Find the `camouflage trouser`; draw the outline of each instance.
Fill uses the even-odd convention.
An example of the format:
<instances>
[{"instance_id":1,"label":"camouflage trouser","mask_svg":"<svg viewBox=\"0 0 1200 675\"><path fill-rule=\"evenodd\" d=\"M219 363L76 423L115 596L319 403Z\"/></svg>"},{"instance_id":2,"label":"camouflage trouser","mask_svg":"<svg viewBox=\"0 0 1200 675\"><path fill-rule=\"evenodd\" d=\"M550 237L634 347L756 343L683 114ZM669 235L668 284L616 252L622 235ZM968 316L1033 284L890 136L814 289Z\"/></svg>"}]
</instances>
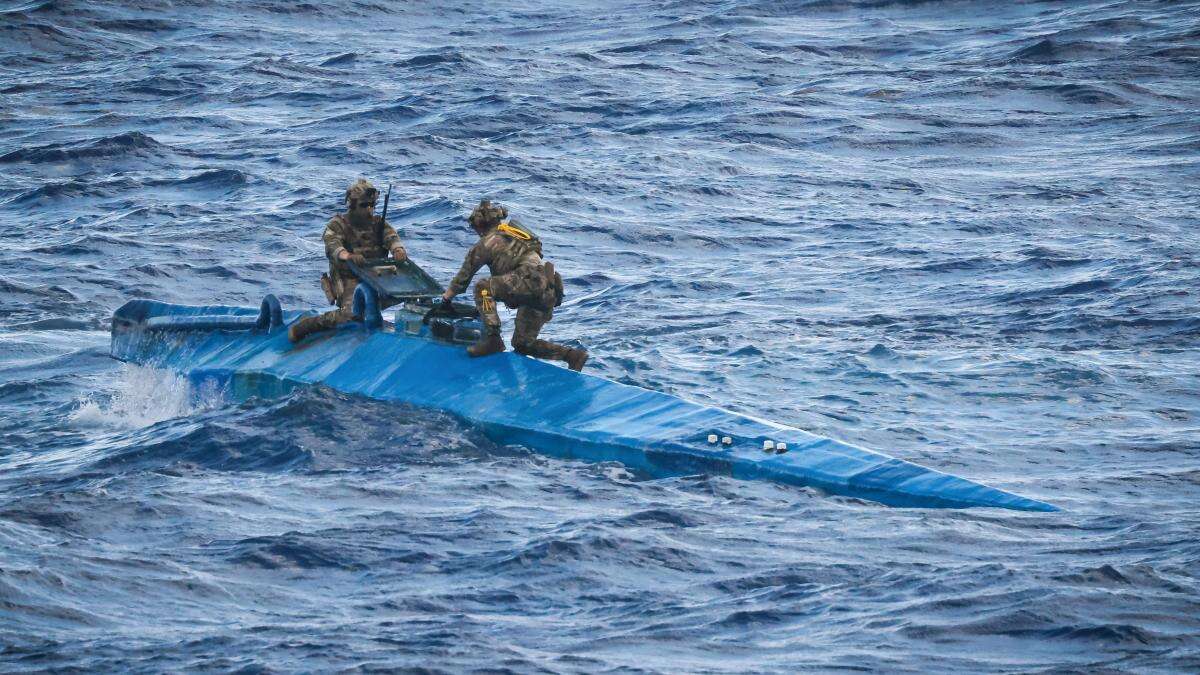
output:
<instances>
[{"instance_id":1,"label":"camouflage trouser","mask_svg":"<svg viewBox=\"0 0 1200 675\"><path fill-rule=\"evenodd\" d=\"M525 265L510 273L481 280L475 284L474 296L480 316L485 326L490 329L499 330L501 322L494 302L501 301L511 308L517 308L515 327L511 342L513 349L519 353L541 359L566 360L571 351L568 347L537 338L541 329L553 316L553 289L549 289L540 268Z\"/></svg>"},{"instance_id":2,"label":"camouflage trouser","mask_svg":"<svg viewBox=\"0 0 1200 675\"><path fill-rule=\"evenodd\" d=\"M341 292L337 299L338 309L329 311L316 317L316 325L312 330L329 330L341 324L360 319L362 318L353 316L353 300L355 291L359 283L358 279L341 279ZM397 304L395 300L380 298L379 306L381 310Z\"/></svg>"}]
</instances>

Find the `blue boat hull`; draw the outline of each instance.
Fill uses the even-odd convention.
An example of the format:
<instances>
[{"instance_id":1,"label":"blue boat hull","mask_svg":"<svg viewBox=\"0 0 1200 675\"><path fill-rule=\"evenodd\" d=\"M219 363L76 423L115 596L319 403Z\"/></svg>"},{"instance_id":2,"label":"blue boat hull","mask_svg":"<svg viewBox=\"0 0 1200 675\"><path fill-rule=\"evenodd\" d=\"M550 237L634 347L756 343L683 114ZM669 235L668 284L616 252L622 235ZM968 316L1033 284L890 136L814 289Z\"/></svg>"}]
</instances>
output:
<instances>
[{"instance_id":1,"label":"blue boat hull","mask_svg":"<svg viewBox=\"0 0 1200 675\"><path fill-rule=\"evenodd\" d=\"M479 426L498 444L519 444L552 456L598 461L616 461L656 476L697 473L729 475L741 479L768 479L900 507L941 508L994 507L1033 511L1055 511L1054 506L796 429L571 370L509 352L474 360L462 348L387 325L378 327L350 324L292 346L283 327L301 315L263 306L262 310L219 306L197 307L134 299L114 313L111 355L119 360L165 368L185 374L195 383L214 382L236 400L282 395L299 386L321 384L346 393L445 411ZM763 452L764 441L788 444L785 454ZM713 434L731 439L731 445L709 443Z\"/></svg>"}]
</instances>

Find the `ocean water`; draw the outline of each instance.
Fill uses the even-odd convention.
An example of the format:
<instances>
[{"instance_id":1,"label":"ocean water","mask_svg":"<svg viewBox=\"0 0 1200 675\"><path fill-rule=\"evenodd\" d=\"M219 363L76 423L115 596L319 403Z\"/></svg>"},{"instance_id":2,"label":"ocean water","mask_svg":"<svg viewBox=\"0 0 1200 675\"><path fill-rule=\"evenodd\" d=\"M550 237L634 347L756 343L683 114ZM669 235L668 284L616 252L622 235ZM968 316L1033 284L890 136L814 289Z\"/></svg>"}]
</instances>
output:
<instances>
[{"instance_id":1,"label":"ocean water","mask_svg":"<svg viewBox=\"0 0 1200 675\"><path fill-rule=\"evenodd\" d=\"M1200 2L868 2L804 1L465 3L1 0L0 13L0 671L201 671L778 672L1195 672L1200 669L1200 37ZM130 298L253 306L270 291L289 308L320 306L321 229L357 176L394 186L389 214L417 261L445 281L473 238L461 219L483 194L501 200L538 232L567 284L568 300L546 335L590 348L592 373L797 426L1060 505L1062 513L893 509L807 490L703 475L651 480L616 465L560 461L490 440L449 416L310 389L283 399L231 402L161 371L121 365L107 357L110 312Z\"/></svg>"}]
</instances>

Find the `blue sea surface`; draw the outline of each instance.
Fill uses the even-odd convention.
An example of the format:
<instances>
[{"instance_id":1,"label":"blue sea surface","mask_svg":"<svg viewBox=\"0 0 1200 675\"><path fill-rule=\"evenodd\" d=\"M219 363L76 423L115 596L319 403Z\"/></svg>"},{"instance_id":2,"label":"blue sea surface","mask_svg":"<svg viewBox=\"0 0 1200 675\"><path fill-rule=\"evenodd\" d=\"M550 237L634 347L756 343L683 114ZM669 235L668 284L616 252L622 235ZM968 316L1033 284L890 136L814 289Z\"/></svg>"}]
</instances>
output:
<instances>
[{"instance_id":1,"label":"blue sea surface","mask_svg":"<svg viewBox=\"0 0 1200 675\"><path fill-rule=\"evenodd\" d=\"M0 670L268 672L413 669L502 672L1199 672L1200 659L1200 2L1107 1L1051 3L734 0L699 2L381 2L0 0ZM130 298L254 306L270 291L289 309L321 307L322 229L357 176L394 186L389 213L415 260L445 282L473 238L462 219L481 195L496 197L537 232L567 284L567 300L545 335L590 349L589 372L824 434L1062 506L1061 513L897 509L786 486L699 475L654 480L613 464L574 463L491 442L477 429L446 415L309 388L282 399L234 402L166 373L108 358L110 313Z\"/></svg>"}]
</instances>

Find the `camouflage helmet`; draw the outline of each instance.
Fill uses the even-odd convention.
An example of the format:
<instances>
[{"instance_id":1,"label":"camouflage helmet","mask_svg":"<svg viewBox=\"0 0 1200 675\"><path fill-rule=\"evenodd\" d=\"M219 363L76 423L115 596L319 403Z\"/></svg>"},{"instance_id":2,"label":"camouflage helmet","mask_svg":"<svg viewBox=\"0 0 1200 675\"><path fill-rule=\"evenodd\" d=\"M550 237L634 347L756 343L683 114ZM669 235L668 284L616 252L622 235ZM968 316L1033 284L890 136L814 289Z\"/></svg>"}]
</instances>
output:
<instances>
[{"instance_id":1,"label":"camouflage helmet","mask_svg":"<svg viewBox=\"0 0 1200 675\"><path fill-rule=\"evenodd\" d=\"M468 223L475 229L489 229L496 226L508 216L507 210L501 204L493 204L489 199L482 199L467 218Z\"/></svg>"},{"instance_id":2,"label":"camouflage helmet","mask_svg":"<svg viewBox=\"0 0 1200 675\"><path fill-rule=\"evenodd\" d=\"M346 190L345 197L345 202L349 204L360 201L368 201L373 202L377 200L378 196L378 191L372 183L364 178L359 178Z\"/></svg>"}]
</instances>

